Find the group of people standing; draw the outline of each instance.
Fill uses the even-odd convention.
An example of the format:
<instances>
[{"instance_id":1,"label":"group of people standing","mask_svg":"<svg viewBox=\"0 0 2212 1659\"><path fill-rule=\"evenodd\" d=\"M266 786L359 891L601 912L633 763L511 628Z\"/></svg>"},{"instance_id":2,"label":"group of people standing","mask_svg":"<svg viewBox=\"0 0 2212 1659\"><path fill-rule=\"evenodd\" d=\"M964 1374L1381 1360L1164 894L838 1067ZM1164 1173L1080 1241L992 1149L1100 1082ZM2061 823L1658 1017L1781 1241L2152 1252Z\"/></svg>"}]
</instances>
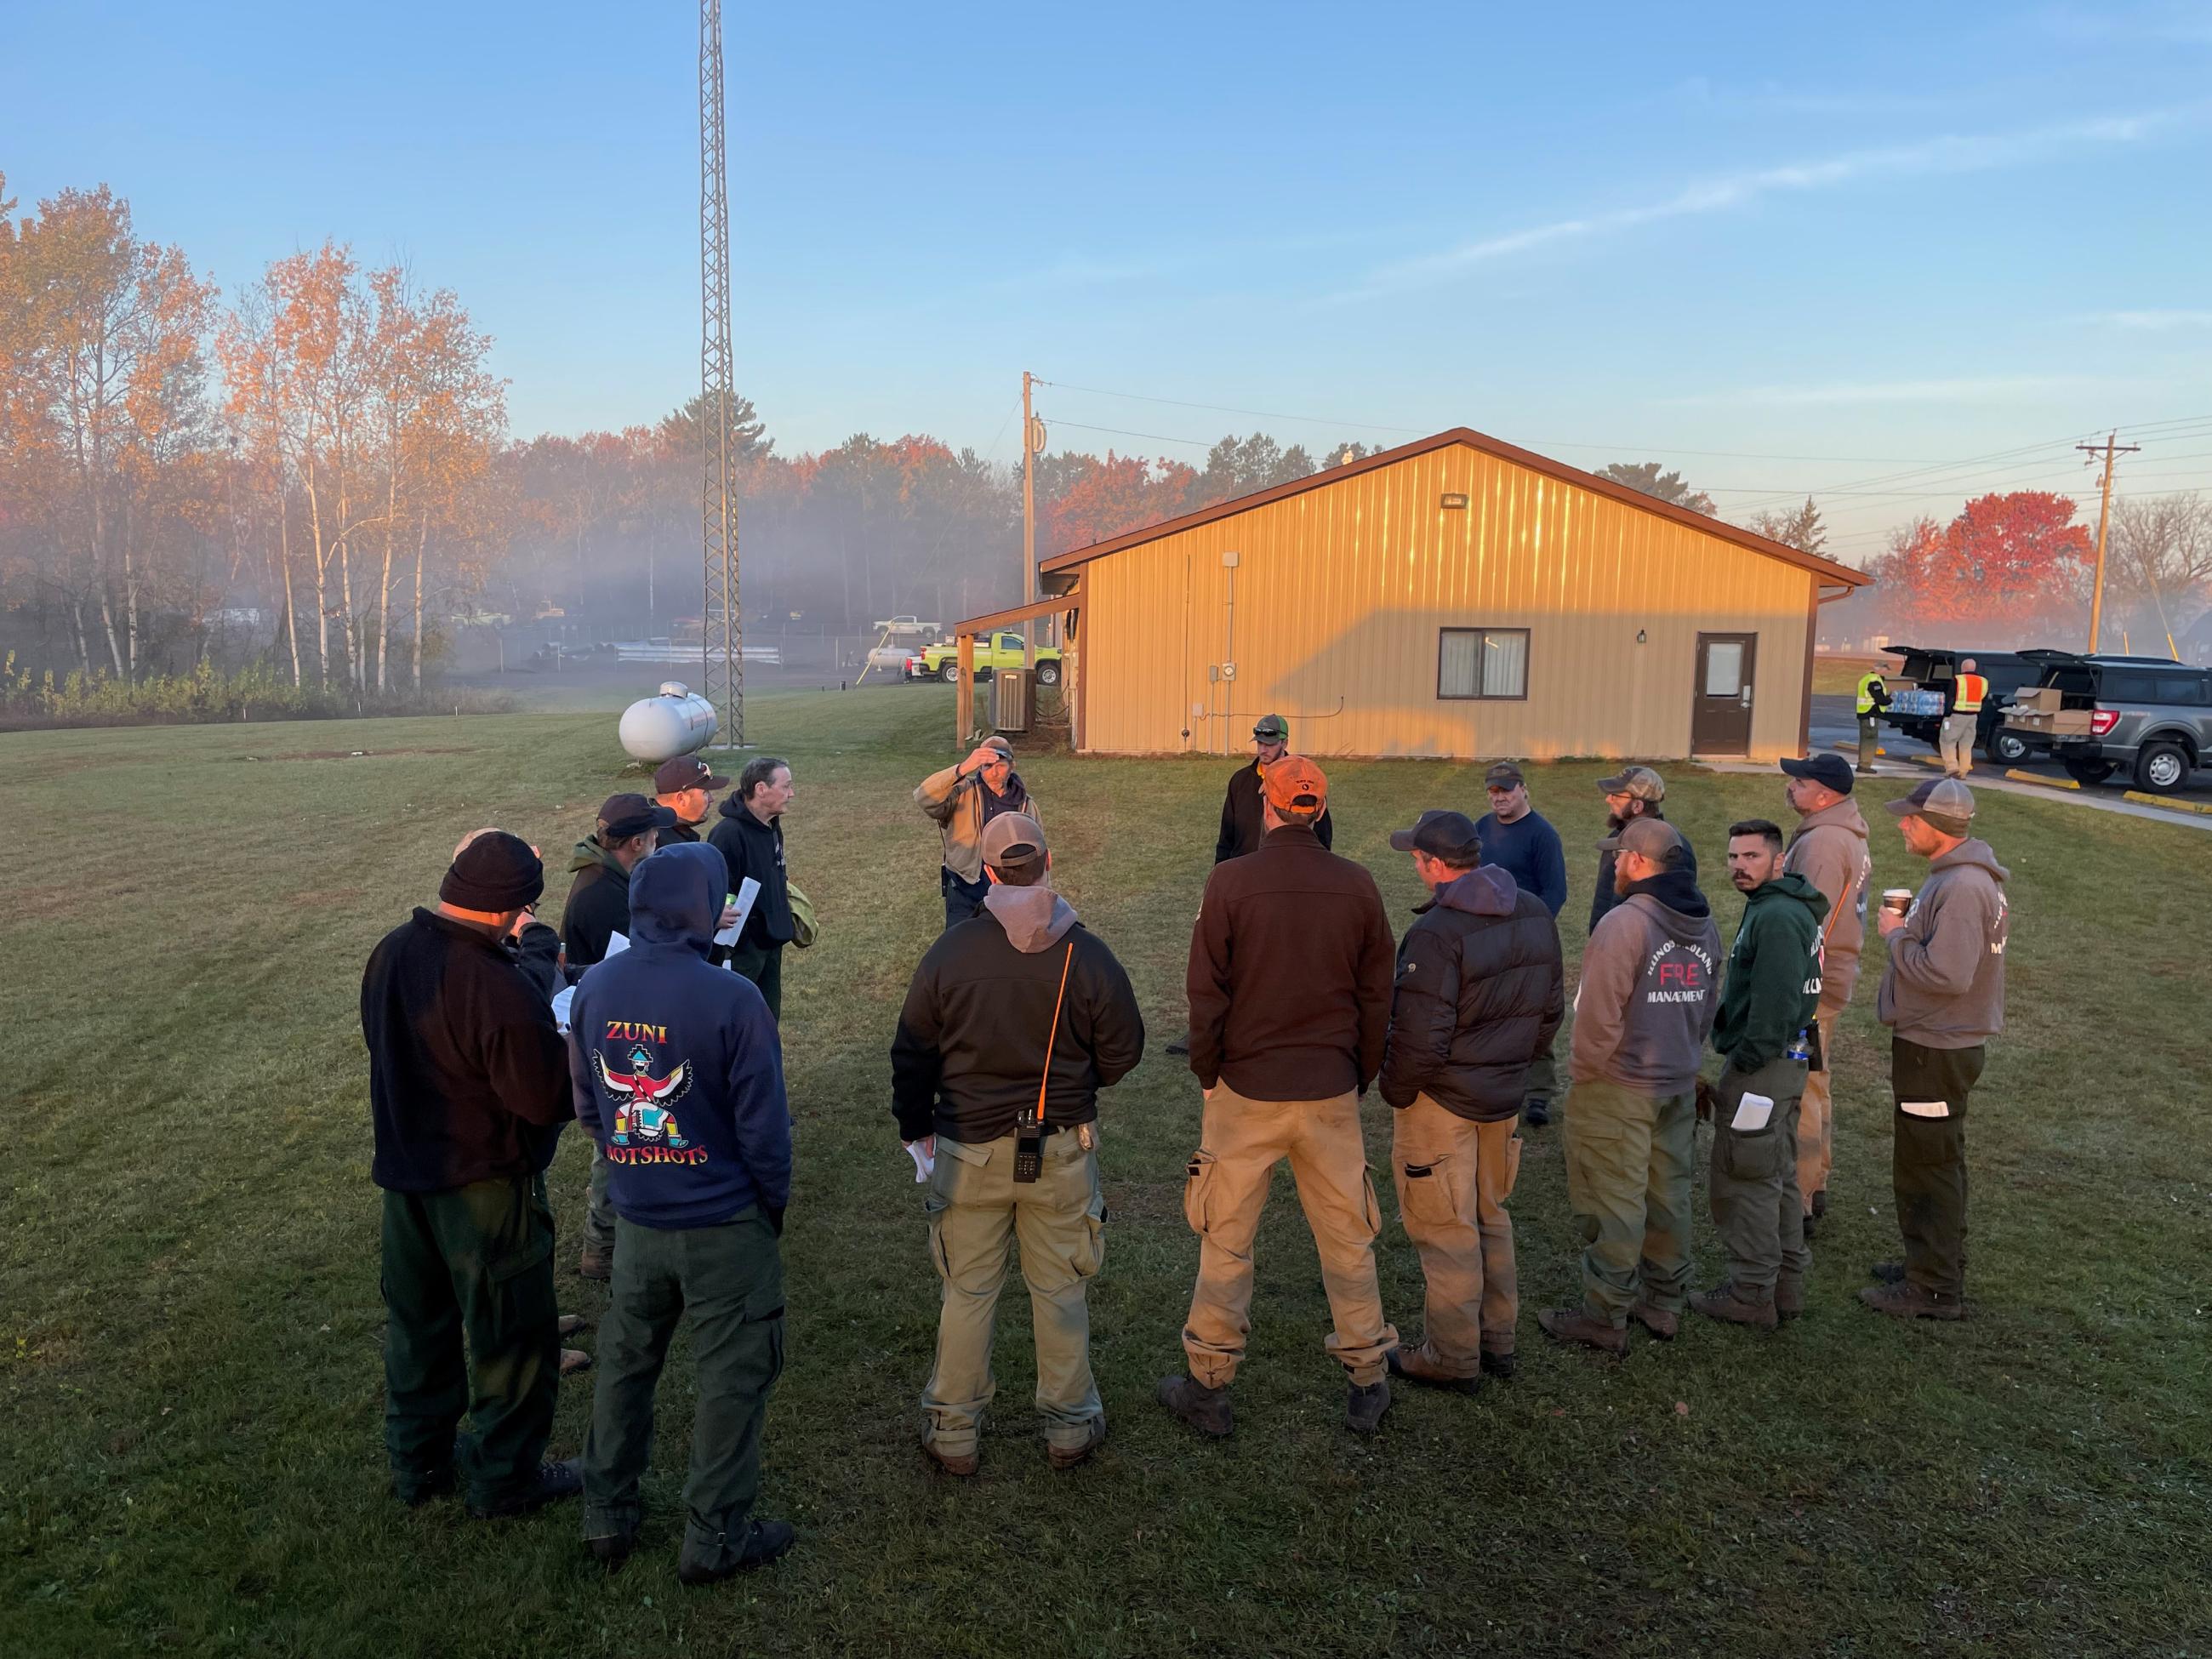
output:
<instances>
[{"instance_id":1,"label":"group of people standing","mask_svg":"<svg viewBox=\"0 0 2212 1659\"><path fill-rule=\"evenodd\" d=\"M1370 872L1332 850L1328 779L1273 715L1255 728L1255 762L1233 776L1188 958L1188 1060L1203 1101L1182 1200L1199 1252L1178 1370L1159 1380L1158 1403L1203 1435L1226 1436L1250 1327L1255 1243L1275 1166L1287 1159L1319 1255L1352 1431L1374 1433L1389 1407L1391 1378L1465 1393L1517 1374L1518 1294L1510 1200L1528 1125L1563 1115L1569 1196L1583 1243L1581 1302L1539 1314L1547 1335L1620 1356L1632 1325L1671 1340L1685 1311L1767 1328L1798 1314L1831 1166L1833 1030L1856 979L1870 866L1851 768L1834 755L1783 763L1795 834L1760 818L1732 826L1726 866L1746 909L1726 956L1686 839L1664 817L1665 781L1644 766L1601 781L1609 815L1571 1021L1557 915L1568 897L1565 853L1512 762L1489 768L1483 817L1436 809L1389 836L1429 895L1398 939ZM617 1565L636 1545L656 1385L678 1322L693 1322L699 1389L679 1575L707 1583L781 1554L793 1529L756 1515L763 1411L782 1364L784 1299L780 1243L793 1165L780 1035L781 951L811 930L785 873L780 814L793 796L789 767L765 757L746 765L706 844L699 834L723 781L692 758L662 768L655 794L611 797L570 863L575 877L560 933L536 920L544 871L535 848L501 830L478 830L457 848L438 897L377 945L362 987L384 1218L387 1449L396 1493L412 1505L465 1485L471 1516L514 1515L581 1490L591 1553ZM1073 1468L1105 1441L1106 1412L1090 1362L1087 1291L1106 1255L1099 1098L1143 1058L1146 1027L1126 970L1055 889L1042 811L995 738L914 792L941 836L945 928L915 970L890 1047L894 1119L920 1183L942 1312L921 1407L921 1448L951 1476L979 1470L996 1307L1018 1247L1034 1316L1037 1403L1050 1465ZM1972 832L1972 793L1942 779L1889 805L1930 879L1881 914L1888 951L1878 1012L1893 1030L1894 1183L1904 1252L1861 1297L1899 1317L1963 1316L1966 1103L2002 1018L2006 873ZM594 1144L582 1272L610 1281L591 1429L580 1462L543 1462L562 1359L544 1170L571 1115ZM1425 1283L1421 1335L1402 1341L1382 1305L1373 1251L1383 1224L1360 1125L1370 1087L1392 1109L1391 1182ZM1693 1296L1689 1244L1695 1125L1715 1120L1709 1191L1729 1273ZM734 947L714 944L748 876L760 885ZM574 982L565 1034L550 998Z\"/></svg>"}]
</instances>

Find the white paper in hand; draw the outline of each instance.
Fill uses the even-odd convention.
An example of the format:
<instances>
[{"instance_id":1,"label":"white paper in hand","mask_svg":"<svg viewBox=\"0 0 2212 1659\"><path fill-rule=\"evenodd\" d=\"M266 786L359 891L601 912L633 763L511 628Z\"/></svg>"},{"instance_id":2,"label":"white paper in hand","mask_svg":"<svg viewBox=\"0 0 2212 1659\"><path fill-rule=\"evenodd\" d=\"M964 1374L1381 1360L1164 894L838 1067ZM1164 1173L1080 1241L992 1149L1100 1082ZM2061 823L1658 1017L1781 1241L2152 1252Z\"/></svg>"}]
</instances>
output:
<instances>
[{"instance_id":1,"label":"white paper in hand","mask_svg":"<svg viewBox=\"0 0 2212 1659\"><path fill-rule=\"evenodd\" d=\"M738 942L761 887L757 878L747 877L742 878L738 892L729 901L737 909L737 918L731 927L714 933L714 944L723 946L734 946Z\"/></svg>"},{"instance_id":2,"label":"white paper in hand","mask_svg":"<svg viewBox=\"0 0 2212 1659\"><path fill-rule=\"evenodd\" d=\"M916 1171L915 1181L917 1185L927 1181L933 1170L934 1158L926 1151L922 1142L905 1143L905 1147L915 1164Z\"/></svg>"},{"instance_id":3,"label":"white paper in hand","mask_svg":"<svg viewBox=\"0 0 2212 1659\"><path fill-rule=\"evenodd\" d=\"M1769 1123L1774 1103L1771 1097L1748 1092L1741 1097L1730 1127L1737 1132L1750 1133L1764 1129Z\"/></svg>"},{"instance_id":4,"label":"white paper in hand","mask_svg":"<svg viewBox=\"0 0 2212 1659\"><path fill-rule=\"evenodd\" d=\"M629 942L625 933L617 931L611 933L608 945L601 960L606 960L629 949Z\"/></svg>"},{"instance_id":5,"label":"white paper in hand","mask_svg":"<svg viewBox=\"0 0 2212 1659\"><path fill-rule=\"evenodd\" d=\"M572 985L564 987L551 998L551 1009L556 1018L557 1029L565 1035L570 1029L570 1014L576 988Z\"/></svg>"}]
</instances>

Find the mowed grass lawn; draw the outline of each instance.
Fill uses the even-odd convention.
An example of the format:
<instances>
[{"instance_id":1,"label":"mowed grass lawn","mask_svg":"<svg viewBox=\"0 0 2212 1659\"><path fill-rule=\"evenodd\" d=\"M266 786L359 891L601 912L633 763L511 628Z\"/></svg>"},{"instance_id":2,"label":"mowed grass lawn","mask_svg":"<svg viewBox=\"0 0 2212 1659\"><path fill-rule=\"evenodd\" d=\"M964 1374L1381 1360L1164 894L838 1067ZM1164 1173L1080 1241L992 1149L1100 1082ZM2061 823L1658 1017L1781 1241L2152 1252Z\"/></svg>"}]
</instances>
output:
<instances>
[{"instance_id":1,"label":"mowed grass lawn","mask_svg":"<svg viewBox=\"0 0 2212 1659\"><path fill-rule=\"evenodd\" d=\"M316 1655L1729 1653L2202 1653L2212 1649L2208 1068L2203 835L2042 800L1985 796L1982 826L2014 873L2009 1019L1973 1108L1972 1321L1901 1327L1856 1304L1868 1262L1892 1251L1885 1058L1869 972L1842 1041L1835 1196L1802 1322L1771 1337L1698 1325L1614 1366L1546 1343L1534 1311L1576 1294L1558 1128L1532 1133L1518 1194L1522 1379L1472 1400L1403 1389L1378 1438L1348 1435L1314 1255L1284 1175L1261 1240L1255 1329L1233 1442L1202 1444L1152 1403L1153 1379L1172 1369L1197 1252L1179 1198L1200 1116L1196 1084L1163 1045L1182 1028L1181 974L1228 768L1223 762L1029 760L1067 895L1131 969L1152 1025L1152 1053L1103 1108L1110 1246L1091 1309L1111 1438L1091 1468L1051 1474L1032 1417L1027 1303L1017 1286L1002 1307L999 1398L975 1482L936 1475L915 1443L938 1301L918 1195L888 1115L886 1045L911 966L939 927L936 837L907 792L947 755L948 692L896 688L757 699L751 734L795 766L791 869L820 905L824 942L787 963L786 1033L799 1166L788 1234L789 1364L769 1417L764 1508L801 1528L784 1565L706 1592L675 1582L691 1367L682 1346L664 1385L647 1547L612 1579L587 1565L573 1504L511 1524L470 1524L453 1501L408 1514L387 1497L381 1452L378 1225L356 988L373 941L429 896L459 834L495 822L543 842L556 869L620 774L611 715L568 715L25 734L0 738L0 810L24 854L4 915L6 1156L0 1163L0 1653ZM1417 886L1383 836L1425 805L1480 806L1476 768L1380 762L1332 766L1340 849L1374 869L1401 927ZM1705 855L1727 935L1741 907L1719 875L1725 825L1782 810L1779 779L1676 769L1670 807ZM1601 811L1592 764L1533 769L1534 792L1571 847L1568 951L1579 953ZM1389 1196L1387 1108L1364 1113L1387 1221L1378 1252L1388 1310L1408 1337L1419 1329L1419 1273ZM563 1306L596 1315L604 1295L573 1274L587 1158L573 1133L554 1165ZM1922 874L1873 799L1877 887ZM564 1386L553 1449L581 1448L590 1378ZM1720 1276L1699 1177L1698 1280Z\"/></svg>"}]
</instances>

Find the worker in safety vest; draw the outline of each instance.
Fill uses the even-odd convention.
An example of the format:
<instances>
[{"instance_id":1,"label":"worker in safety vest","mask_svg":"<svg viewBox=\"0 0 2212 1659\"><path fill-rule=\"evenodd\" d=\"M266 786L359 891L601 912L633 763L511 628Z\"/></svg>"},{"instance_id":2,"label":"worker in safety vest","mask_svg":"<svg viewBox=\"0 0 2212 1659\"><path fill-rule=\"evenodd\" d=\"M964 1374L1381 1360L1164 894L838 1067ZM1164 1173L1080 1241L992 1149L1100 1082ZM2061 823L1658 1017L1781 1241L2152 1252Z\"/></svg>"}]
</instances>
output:
<instances>
[{"instance_id":1,"label":"worker in safety vest","mask_svg":"<svg viewBox=\"0 0 2212 1659\"><path fill-rule=\"evenodd\" d=\"M1856 687L1856 708L1858 727L1858 751L1857 771L1862 775L1871 775L1875 770L1874 761L1878 750L1877 715L1890 702L1884 677L1879 668L1869 668Z\"/></svg>"},{"instance_id":2,"label":"worker in safety vest","mask_svg":"<svg viewBox=\"0 0 2212 1659\"><path fill-rule=\"evenodd\" d=\"M1989 692L1989 681L1976 672L1977 663L1973 658L1962 659L1952 686L1952 703L1939 732L1939 746L1946 776L1964 780L1972 770L1972 757L1982 708Z\"/></svg>"}]
</instances>

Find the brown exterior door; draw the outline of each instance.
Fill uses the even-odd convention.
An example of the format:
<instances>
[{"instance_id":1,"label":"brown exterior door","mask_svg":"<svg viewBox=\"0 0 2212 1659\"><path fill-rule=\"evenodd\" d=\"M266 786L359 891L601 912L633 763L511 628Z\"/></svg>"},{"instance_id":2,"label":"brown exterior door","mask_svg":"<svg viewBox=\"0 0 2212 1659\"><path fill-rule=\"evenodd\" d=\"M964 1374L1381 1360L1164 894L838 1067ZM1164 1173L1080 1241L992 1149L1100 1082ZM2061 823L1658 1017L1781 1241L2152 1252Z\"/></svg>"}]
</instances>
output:
<instances>
[{"instance_id":1,"label":"brown exterior door","mask_svg":"<svg viewBox=\"0 0 2212 1659\"><path fill-rule=\"evenodd\" d=\"M1691 750L1695 754L1744 755L1750 750L1757 635L1753 634L1699 633L1698 639Z\"/></svg>"}]
</instances>

